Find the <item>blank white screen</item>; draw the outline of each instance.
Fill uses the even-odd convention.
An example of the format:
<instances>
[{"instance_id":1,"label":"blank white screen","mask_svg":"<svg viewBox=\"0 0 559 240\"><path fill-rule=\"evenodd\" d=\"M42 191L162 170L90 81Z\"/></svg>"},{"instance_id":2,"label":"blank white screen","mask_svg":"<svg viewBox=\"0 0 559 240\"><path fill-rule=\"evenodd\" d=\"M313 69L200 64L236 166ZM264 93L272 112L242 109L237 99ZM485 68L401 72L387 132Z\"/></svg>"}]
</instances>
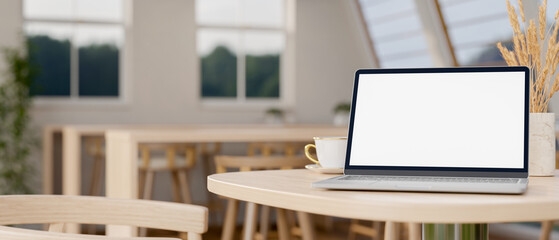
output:
<instances>
[{"instance_id":1,"label":"blank white screen","mask_svg":"<svg viewBox=\"0 0 559 240\"><path fill-rule=\"evenodd\" d=\"M425 73L403 74L360 74L357 93L351 151L350 165L379 166L450 167L499 168L523 168L524 144L524 72L477 72L475 73Z\"/></svg>"}]
</instances>

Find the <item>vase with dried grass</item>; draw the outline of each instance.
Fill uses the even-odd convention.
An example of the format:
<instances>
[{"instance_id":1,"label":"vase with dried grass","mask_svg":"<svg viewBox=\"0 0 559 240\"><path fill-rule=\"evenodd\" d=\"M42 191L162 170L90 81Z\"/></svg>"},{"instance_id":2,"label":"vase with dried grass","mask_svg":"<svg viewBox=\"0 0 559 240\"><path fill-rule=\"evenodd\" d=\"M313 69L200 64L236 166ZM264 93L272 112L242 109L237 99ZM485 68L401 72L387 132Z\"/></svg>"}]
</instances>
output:
<instances>
[{"instance_id":1,"label":"vase with dried grass","mask_svg":"<svg viewBox=\"0 0 559 240\"><path fill-rule=\"evenodd\" d=\"M558 38L559 16L559 9L556 13L552 25L548 27L546 18L547 4L546 0L538 7L538 13L537 24L535 19L526 20L522 1L518 0L518 11L520 15L520 22L516 9L507 1L507 7L509 18L513 31L513 49L509 50L499 42L497 46L506 62L510 66L527 66L531 69L530 74L531 81L530 92L530 120L529 161L529 175L534 176L553 176L555 167L555 114L548 112L549 100L559 89L559 75L557 71L559 60L559 43Z\"/></svg>"}]
</instances>

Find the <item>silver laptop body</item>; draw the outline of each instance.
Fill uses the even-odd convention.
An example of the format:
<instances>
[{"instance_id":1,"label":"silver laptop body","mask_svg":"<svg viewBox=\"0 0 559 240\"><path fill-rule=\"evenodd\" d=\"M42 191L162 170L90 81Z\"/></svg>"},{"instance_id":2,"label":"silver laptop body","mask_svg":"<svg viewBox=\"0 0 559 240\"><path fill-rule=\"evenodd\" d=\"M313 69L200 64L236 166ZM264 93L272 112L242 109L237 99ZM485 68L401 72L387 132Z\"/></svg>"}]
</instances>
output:
<instances>
[{"instance_id":1,"label":"silver laptop body","mask_svg":"<svg viewBox=\"0 0 559 240\"><path fill-rule=\"evenodd\" d=\"M528 178L529 69L525 67L478 67L472 68L381 69L364 69L356 71L348 136L344 175L313 183L313 188L396 191L465 192L519 194L526 192Z\"/></svg>"}]
</instances>

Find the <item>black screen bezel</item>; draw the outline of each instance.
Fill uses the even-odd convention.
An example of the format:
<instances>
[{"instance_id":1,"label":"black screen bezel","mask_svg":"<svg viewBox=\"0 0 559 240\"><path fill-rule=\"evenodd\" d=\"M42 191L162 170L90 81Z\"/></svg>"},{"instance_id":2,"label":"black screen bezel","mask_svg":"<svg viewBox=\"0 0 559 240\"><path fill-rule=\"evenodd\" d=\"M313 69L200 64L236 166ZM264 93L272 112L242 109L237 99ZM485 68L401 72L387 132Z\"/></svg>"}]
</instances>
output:
<instances>
[{"instance_id":1,"label":"black screen bezel","mask_svg":"<svg viewBox=\"0 0 559 240\"><path fill-rule=\"evenodd\" d=\"M359 175L399 175L422 176L453 176L476 177L528 177L528 139L529 135L528 131L529 127L529 92L530 88L529 75L529 68L522 66L516 66L514 67L468 67L446 68L415 68L393 69L360 69L356 71L354 82L352 102L350 114L350 120L348 128L348 140L346 152L346 159L345 163L344 174ZM359 76L362 74L393 74L426 73L470 73L473 72L525 72L525 78L524 137L524 168L470 168L448 167L411 167L350 165L352 139L357 96L357 91L359 84Z\"/></svg>"}]
</instances>

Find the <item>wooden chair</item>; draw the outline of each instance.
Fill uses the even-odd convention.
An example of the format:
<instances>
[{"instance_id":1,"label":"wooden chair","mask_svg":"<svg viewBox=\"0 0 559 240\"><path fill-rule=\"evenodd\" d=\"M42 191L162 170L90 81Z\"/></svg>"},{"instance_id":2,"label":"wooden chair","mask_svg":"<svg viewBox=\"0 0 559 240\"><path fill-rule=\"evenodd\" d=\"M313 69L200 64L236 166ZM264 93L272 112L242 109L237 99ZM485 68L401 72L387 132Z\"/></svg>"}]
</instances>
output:
<instances>
[{"instance_id":1,"label":"wooden chair","mask_svg":"<svg viewBox=\"0 0 559 240\"><path fill-rule=\"evenodd\" d=\"M142 144L139 146L141 157L139 161L140 171L140 196L144 199L150 199L152 198L155 173L165 171L170 172L172 177L173 195L175 202L192 203L189 184L188 183L188 170L194 166L196 158L196 150L194 145L186 144ZM93 196L97 196L101 194L101 181L105 152L104 147L104 142L102 137L93 137L85 140L85 153L93 157L94 161L92 171L91 185L88 193ZM158 152L162 155L153 155Z\"/></svg>"},{"instance_id":2,"label":"wooden chair","mask_svg":"<svg viewBox=\"0 0 559 240\"><path fill-rule=\"evenodd\" d=\"M189 240L196 240L201 239L201 235L207 231L208 225L208 209L202 206L145 200L121 199L112 199L103 197L81 196L47 195L5 195L0 197L0 225L25 224L50 224L49 231L29 230L3 226L0 227L0 239L18 240L53 239L131 239L129 238L118 238L102 236L61 233L66 223L125 225L161 229L182 232L186 232Z\"/></svg>"},{"instance_id":3,"label":"wooden chair","mask_svg":"<svg viewBox=\"0 0 559 240\"><path fill-rule=\"evenodd\" d=\"M173 195L175 202L192 203L190 188L188 182L188 170L194 166L196 157L196 150L194 145L188 144L141 144L139 146L141 159L139 160L140 172L140 196L144 199L151 199L153 194L153 189L155 173L165 171L170 172L172 177ZM158 152L162 155L153 154Z\"/></svg>"},{"instance_id":4,"label":"wooden chair","mask_svg":"<svg viewBox=\"0 0 559 240\"><path fill-rule=\"evenodd\" d=\"M84 145L85 153L93 158L93 163L91 179L89 190L89 195L93 196L97 196L101 195L101 181L103 169L103 165L105 157L104 141L104 137L89 137L84 140Z\"/></svg>"},{"instance_id":5,"label":"wooden chair","mask_svg":"<svg viewBox=\"0 0 559 240\"><path fill-rule=\"evenodd\" d=\"M194 145L188 144L139 144L140 157L138 165L140 170L139 174L140 198L145 199L152 199L155 173L168 172L171 174L172 182L173 196L174 202L178 202L190 204L192 201L188 179L188 171L194 166L196 157L196 149ZM140 236L146 236L147 232L146 228L140 228Z\"/></svg>"},{"instance_id":6,"label":"wooden chair","mask_svg":"<svg viewBox=\"0 0 559 240\"><path fill-rule=\"evenodd\" d=\"M288 156L294 156L299 153L303 154L304 146L309 142L253 142L248 144L247 153L248 156L262 155L263 156L281 155Z\"/></svg>"},{"instance_id":7,"label":"wooden chair","mask_svg":"<svg viewBox=\"0 0 559 240\"><path fill-rule=\"evenodd\" d=\"M357 235L361 235L369 237L374 240L378 240L382 239L383 235L383 230L382 232L383 226L383 222L373 221L364 221L356 219L351 219L350 223L349 230L348 240L355 240L357 236Z\"/></svg>"},{"instance_id":8,"label":"wooden chair","mask_svg":"<svg viewBox=\"0 0 559 240\"><path fill-rule=\"evenodd\" d=\"M417 240L421 239L421 223L411 223L389 222L369 221L365 221L354 219L352 219L350 224L349 231L348 240L355 240L358 235L367 236L374 240L381 239L402 239ZM386 237L386 235L390 235L390 237Z\"/></svg>"},{"instance_id":9,"label":"wooden chair","mask_svg":"<svg viewBox=\"0 0 559 240\"><path fill-rule=\"evenodd\" d=\"M216 173L222 173L226 172L230 169L237 169L242 171L281 169L286 169L299 168L305 166L309 161L302 156L228 156L221 155L215 157ZM234 199L227 199L227 206L223 225L222 240L229 240L233 238L235 229L238 206L238 201ZM256 233L257 205L253 203L247 203L246 210L243 234L245 239L254 237ZM277 213L278 234L280 239L288 239L290 234L287 220L286 211L282 209L276 209ZM269 213L265 209L261 217L264 221L261 221L260 232L257 238L266 239L268 228L268 223ZM297 212L300 221L301 227L313 228L308 213Z\"/></svg>"}]
</instances>

